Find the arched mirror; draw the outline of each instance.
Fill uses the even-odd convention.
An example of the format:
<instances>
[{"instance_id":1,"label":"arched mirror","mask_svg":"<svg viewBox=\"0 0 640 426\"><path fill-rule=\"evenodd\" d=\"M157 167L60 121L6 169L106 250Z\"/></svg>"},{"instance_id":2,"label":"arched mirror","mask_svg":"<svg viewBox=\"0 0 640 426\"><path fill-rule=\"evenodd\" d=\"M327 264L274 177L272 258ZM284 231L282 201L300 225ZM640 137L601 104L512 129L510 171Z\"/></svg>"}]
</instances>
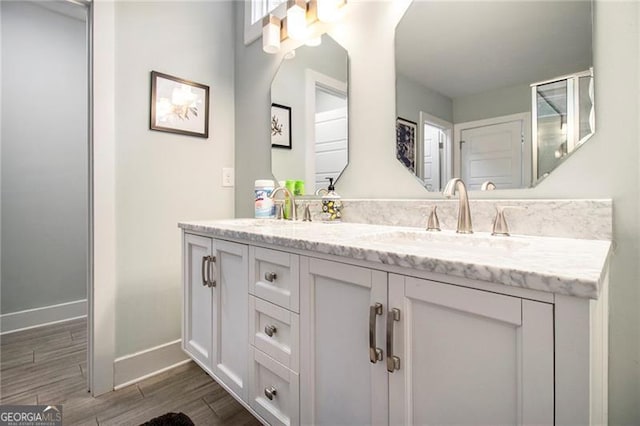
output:
<instances>
[{"instance_id":1,"label":"arched mirror","mask_svg":"<svg viewBox=\"0 0 640 426\"><path fill-rule=\"evenodd\" d=\"M327 188L328 178L338 179L348 163L348 55L346 50L329 36L324 34L318 46L302 46L286 55L277 72L271 86L271 156L272 172L277 181L292 180L301 180L305 182L305 192L312 195L318 188Z\"/></svg>"},{"instance_id":2,"label":"arched mirror","mask_svg":"<svg viewBox=\"0 0 640 426\"><path fill-rule=\"evenodd\" d=\"M413 1L398 24L395 35L396 87L396 158L430 191L440 191L451 177L461 177L470 189L503 189L526 188L534 185L556 168L595 132L592 55L592 1L463 2Z\"/></svg>"}]
</instances>

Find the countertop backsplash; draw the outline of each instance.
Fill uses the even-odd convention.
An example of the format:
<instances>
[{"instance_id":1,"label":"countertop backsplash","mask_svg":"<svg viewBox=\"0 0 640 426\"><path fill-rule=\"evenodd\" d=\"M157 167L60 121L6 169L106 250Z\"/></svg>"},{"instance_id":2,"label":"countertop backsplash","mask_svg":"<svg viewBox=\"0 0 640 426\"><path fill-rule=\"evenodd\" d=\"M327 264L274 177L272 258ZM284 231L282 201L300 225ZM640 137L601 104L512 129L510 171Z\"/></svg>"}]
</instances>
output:
<instances>
[{"instance_id":1,"label":"countertop backsplash","mask_svg":"<svg viewBox=\"0 0 640 426\"><path fill-rule=\"evenodd\" d=\"M497 206L515 206L523 209L507 209L505 213L511 234L602 240L612 241L612 199L570 199L548 200L527 199L523 200L469 200L474 232L491 232ZM436 205L441 229L456 230L458 207L459 203L457 199L446 200L362 199L343 198L342 222L398 226L425 227L431 209ZM321 221L321 200L313 200L311 208L313 221Z\"/></svg>"}]
</instances>

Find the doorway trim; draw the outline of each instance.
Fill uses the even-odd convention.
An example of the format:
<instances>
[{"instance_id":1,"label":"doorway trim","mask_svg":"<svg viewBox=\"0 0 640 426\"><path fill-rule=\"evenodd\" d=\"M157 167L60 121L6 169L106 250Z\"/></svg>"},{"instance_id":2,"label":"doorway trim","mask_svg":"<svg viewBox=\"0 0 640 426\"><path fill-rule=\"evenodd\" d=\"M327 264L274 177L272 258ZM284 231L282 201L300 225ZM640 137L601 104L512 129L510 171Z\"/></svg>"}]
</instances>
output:
<instances>
[{"instance_id":1,"label":"doorway trim","mask_svg":"<svg viewBox=\"0 0 640 426\"><path fill-rule=\"evenodd\" d=\"M87 1L88 12L89 88L89 228L88 343L88 386L92 395L96 396L112 391L114 387L116 278L116 229L115 162L115 3L108 1Z\"/></svg>"}]
</instances>

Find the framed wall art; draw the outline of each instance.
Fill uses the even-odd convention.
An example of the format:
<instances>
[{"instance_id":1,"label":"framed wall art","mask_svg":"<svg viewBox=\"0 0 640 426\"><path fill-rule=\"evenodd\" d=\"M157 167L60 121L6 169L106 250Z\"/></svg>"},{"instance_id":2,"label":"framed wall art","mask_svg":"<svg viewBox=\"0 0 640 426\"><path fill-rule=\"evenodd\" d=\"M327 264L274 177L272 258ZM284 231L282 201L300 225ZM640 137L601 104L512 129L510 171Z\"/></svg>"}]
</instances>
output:
<instances>
[{"instance_id":1,"label":"framed wall art","mask_svg":"<svg viewBox=\"0 0 640 426\"><path fill-rule=\"evenodd\" d=\"M396 121L396 155L399 161L406 167L415 174L416 168L416 145L417 123L398 117Z\"/></svg>"},{"instance_id":2,"label":"framed wall art","mask_svg":"<svg viewBox=\"0 0 640 426\"><path fill-rule=\"evenodd\" d=\"M151 100L150 129L160 131L204 138L208 138L209 124L209 86L154 71L151 71Z\"/></svg>"},{"instance_id":3,"label":"framed wall art","mask_svg":"<svg viewBox=\"0 0 640 426\"><path fill-rule=\"evenodd\" d=\"M271 110L271 141L272 147L290 149L292 148L291 121L291 107L272 103Z\"/></svg>"}]
</instances>

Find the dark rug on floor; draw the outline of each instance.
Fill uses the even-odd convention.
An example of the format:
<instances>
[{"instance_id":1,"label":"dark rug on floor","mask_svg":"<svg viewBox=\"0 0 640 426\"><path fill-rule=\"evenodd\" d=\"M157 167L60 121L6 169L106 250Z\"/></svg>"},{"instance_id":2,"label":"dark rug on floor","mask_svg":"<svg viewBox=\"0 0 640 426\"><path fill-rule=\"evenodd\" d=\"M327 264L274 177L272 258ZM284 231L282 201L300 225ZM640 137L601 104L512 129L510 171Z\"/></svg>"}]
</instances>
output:
<instances>
[{"instance_id":1,"label":"dark rug on floor","mask_svg":"<svg viewBox=\"0 0 640 426\"><path fill-rule=\"evenodd\" d=\"M142 425L140 426L195 426L189 417L183 413L168 413L150 420Z\"/></svg>"}]
</instances>

